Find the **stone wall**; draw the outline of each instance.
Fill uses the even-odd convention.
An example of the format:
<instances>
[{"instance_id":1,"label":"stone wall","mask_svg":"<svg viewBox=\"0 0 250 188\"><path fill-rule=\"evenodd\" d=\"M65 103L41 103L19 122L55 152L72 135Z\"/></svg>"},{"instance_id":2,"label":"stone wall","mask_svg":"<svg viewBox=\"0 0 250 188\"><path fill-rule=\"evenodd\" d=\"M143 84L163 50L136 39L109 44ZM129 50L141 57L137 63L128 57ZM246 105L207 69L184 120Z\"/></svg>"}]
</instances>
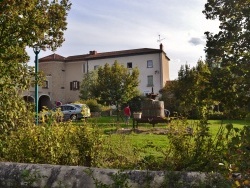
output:
<instances>
[{"instance_id":1,"label":"stone wall","mask_svg":"<svg viewBox=\"0 0 250 188\"><path fill-rule=\"evenodd\" d=\"M94 188L101 185L105 185L115 187L119 187L119 183L114 186L114 184L118 182L112 177L115 177L121 180L123 179L128 186L134 188L138 188L151 187L155 188L162 187L163 183L166 179L167 172L159 171L137 171L139 170L122 171L115 169L108 169L90 168L79 166L62 166L58 165L38 164L12 163L6 162L0 162L0 187L11 188L19 187L54 188ZM179 180L180 180L189 184L195 181L202 182L206 176L204 173L190 172L183 172L178 175ZM169 174L168 178L173 177L171 178L176 179L176 175Z\"/></svg>"}]
</instances>

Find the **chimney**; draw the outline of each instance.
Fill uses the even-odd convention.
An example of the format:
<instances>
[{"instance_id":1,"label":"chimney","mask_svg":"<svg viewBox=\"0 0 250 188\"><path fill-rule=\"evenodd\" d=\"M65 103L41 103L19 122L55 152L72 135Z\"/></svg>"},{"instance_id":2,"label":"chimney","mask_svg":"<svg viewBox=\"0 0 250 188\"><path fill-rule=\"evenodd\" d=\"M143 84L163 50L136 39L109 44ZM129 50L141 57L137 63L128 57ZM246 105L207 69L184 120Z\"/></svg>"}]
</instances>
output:
<instances>
[{"instance_id":1,"label":"chimney","mask_svg":"<svg viewBox=\"0 0 250 188\"><path fill-rule=\"evenodd\" d=\"M96 55L97 53L97 51L89 51L89 54L92 55Z\"/></svg>"},{"instance_id":2,"label":"chimney","mask_svg":"<svg viewBox=\"0 0 250 188\"><path fill-rule=\"evenodd\" d=\"M163 50L163 44L161 42L160 46L160 50L164 51Z\"/></svg>"}]
</instances>

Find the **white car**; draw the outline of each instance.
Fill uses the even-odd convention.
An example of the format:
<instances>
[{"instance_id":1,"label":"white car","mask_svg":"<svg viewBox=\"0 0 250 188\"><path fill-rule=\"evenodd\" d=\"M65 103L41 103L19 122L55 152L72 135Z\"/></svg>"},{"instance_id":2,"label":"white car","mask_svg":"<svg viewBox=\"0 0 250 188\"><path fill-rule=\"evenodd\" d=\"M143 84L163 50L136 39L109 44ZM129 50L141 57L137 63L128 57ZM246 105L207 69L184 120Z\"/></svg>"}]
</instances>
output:
<instances>
[{"instance_id":1,"label":"white car","mask_svg":"<svg viewBox=\"0 0 250 188\"><path fill-rule=\"evenodd\" d=\"M60 110L63 114L63 119L64 121L71 120L73 121L88 117L90 117L90 111L89 107L85 104L65 104L60 106L59 106L55 108L54 107L54 111L60 108Z\"/></svg>"},{"instance_id":2,"label":"white car","mask_svg":"<svg viewBox=\"0 0 250 188\"><path fill-rule=\"evenodd\" d=\"M74 103L71 104L81 109L81 113L83 118L87 118L91 116L90 109L86 104Z\"/></svg>"}]
</instances>

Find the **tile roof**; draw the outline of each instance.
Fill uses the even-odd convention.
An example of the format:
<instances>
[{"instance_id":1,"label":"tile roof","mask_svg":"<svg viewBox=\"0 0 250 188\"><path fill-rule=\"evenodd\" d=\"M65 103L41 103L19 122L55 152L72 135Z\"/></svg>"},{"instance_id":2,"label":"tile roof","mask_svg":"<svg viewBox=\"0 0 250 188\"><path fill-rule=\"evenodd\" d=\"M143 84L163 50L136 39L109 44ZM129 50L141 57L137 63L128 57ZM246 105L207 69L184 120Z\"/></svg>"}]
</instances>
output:
<instances>
[{"instance_id":1,"label":"tile roof","mask_svg":"<svg viewBox=\"0 0 250 188\"><path fill-rule=\"evenodd\" d=\"M64 61L65 59L66 58L62 56L54 53L55 54L48 55L50 56L46 56L44 57L39 59L39 62L54 61Z\"/></svg>"},{"instance_id":2,"label":"tile roof","mask_svg":"<svg viewBox=\"0 0 250 188\"><path fill-rule=\"evenodd\" d=\"M65 58L62 56L55 54L50 55L39 59L40 62L51 61L63 61L67 62L76 61L82 61L98 59L112 58L117 57L121 57L137 55L150 54L159 53L163 52L168 59L170 60L167 56L165 52L161 49L142 48L138 49L135 49L118 51L108 52L97 53L96 51L90 51L90 53L88 54L79 55L69 56Z\"/></svg>"}]
</instances>

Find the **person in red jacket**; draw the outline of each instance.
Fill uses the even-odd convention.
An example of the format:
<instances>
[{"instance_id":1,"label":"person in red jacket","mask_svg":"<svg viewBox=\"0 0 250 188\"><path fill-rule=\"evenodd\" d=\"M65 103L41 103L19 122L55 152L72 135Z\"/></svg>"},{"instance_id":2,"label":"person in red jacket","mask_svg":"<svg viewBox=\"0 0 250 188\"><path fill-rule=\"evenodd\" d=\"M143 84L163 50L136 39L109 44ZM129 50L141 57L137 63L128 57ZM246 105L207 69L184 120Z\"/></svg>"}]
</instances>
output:
<instances>
[{"instance_id":1,"label":"person in red jacket","mask_svg":"<svg viewBox=\"0 0 250 188\"><path fill-rule=\"evenodd\" d=\"M129 121L131 114L130 108L128 104L127 105L124 109L125 122L127 126L129 123Z\"/></svg>"}]
</instances>

